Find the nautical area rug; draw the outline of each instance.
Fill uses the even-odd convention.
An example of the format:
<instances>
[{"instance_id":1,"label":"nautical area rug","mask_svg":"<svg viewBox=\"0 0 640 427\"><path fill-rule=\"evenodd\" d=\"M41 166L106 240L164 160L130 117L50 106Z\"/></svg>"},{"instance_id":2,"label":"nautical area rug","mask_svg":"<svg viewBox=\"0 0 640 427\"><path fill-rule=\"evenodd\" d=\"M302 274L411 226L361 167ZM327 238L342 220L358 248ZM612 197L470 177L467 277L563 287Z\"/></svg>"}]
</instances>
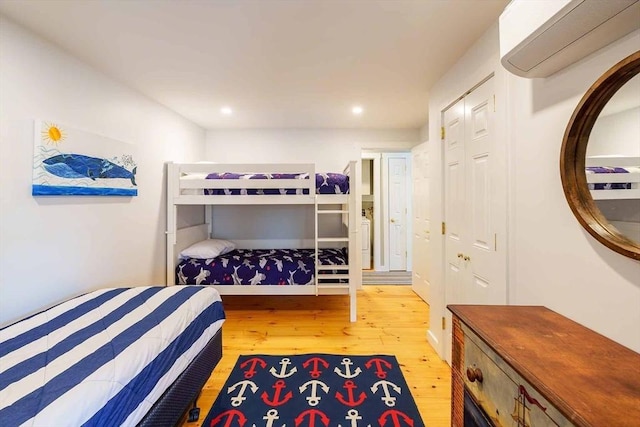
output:
<instances>
[{"instance_id":1,"label":"nautical area rug","mask_svg":"<svg viewBox=\"0 0 640 427\"><path fill-rule=\"evenodd\" d=\"M420 427L424 424L395 357L387 355L349 356L323 354L305 354L282 356L252 355L240 356L208 415L203 423L203 427L229 427L233 426L254 427L296 427L300 426L319 427L325 426L358 427L381 426L392 427L407 426Z\"/></svg>"}]
</instances>

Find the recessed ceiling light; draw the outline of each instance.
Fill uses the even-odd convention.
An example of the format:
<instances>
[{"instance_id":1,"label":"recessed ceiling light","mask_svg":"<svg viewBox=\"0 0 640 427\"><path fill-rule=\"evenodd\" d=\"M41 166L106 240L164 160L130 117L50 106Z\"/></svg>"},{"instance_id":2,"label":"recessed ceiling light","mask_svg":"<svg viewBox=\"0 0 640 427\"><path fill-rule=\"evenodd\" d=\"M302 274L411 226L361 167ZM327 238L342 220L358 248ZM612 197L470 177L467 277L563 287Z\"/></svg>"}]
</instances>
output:
<instances>
[{"instance_id":1,"label":"recessed ceiling light","mask_svg":"<svg viewBox=\"0 0 640 427\"><path fill-rule=\"evenodd\" d=\"M357 105L352 107L352 113L355 115L361 115L363 112L363 108L360 106Z\"/></svg>"},{"instance_id":2,"label":"recessed ceiling light","mask_svg":"<svg viewBox=\"0 0 640 427\"><path fill-rule=\"evenodd\" d=\"M231 115L233 114L233 110L229 107L227 106L225 106L220 109L221 114L226 115Z\"/></svg>"}]
</instances>

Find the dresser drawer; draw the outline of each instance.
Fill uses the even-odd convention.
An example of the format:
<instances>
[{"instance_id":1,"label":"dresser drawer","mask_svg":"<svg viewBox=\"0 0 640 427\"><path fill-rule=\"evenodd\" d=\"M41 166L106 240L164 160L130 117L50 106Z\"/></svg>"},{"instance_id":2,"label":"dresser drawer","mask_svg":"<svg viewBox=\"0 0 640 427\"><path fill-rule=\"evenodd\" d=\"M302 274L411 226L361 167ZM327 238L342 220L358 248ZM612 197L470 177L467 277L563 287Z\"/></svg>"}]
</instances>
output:
<instances>
[{"instance_id":1,"label":"dresser drawer","mask_svg":"<svg viewBox=\"0 0 640 427\"><path fill-rule=\"evenodd\" d=\"M465 417L468 407L473 406L474 414L485 412L496 426L525 426L627 427L639 425L636 421L640 399L640 354L629 349L545 307L536 306L474 305L449 305L448 309L452 312L452 358L451 362L452 386L452 427L465 427L472 417ZM474 378L482 373L482 382Z\"/></svg>"},{"instance_id":2,"label":"dresser drawer","mask_svg":"<svg viewBox=\"0 0 640 427\"><path fill-rule=\"evenodd\" d=\"M520 377L513 369L466 326L462 325L464 336L464 361L462 374L465 388L470 392L477 402L497 426L505 426L522 425L540 427L572 426L573 425L529 384Z\"/></svg>"}]
</instances>

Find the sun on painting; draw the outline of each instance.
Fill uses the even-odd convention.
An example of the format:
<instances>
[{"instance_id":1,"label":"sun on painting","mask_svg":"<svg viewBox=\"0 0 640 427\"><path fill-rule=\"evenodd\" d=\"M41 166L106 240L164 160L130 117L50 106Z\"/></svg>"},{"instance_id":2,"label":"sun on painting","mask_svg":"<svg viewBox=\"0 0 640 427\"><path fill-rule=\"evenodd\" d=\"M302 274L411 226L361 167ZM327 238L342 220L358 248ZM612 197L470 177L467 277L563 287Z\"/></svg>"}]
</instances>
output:
<instances>
[{"instance_id":1,"label":"sun on painting","mask_svg":"<svg viewBox=\"0 0 640 427\"><path fill-rule=\"evenodd\" d=\"M65 136L63 132L60 127L54 124L45 123L41 132L42 140L47 144L56 145L64 140Z\"/></svg>"},{"instance_id":2,"label":"sun on painting","mask_svg":"<svg viewBox=\"0 0 640 427\"><path fill-rule=\"evenodd\" d=\"M137 196L136 172L137 168L132 152L133 146L91 133L46 122L36 121L36 136L34 151L34 168L32 194L36 196L47 195L98 195Z\"/></svg>"}]
</instances>

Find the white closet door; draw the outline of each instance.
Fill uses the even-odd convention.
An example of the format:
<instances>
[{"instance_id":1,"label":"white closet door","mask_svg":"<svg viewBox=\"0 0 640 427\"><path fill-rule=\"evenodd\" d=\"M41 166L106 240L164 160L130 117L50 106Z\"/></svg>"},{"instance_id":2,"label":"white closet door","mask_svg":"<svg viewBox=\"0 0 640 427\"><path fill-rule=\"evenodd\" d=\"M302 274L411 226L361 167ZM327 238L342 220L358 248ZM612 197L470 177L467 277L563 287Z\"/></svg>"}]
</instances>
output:
<instances>
[{"instance_id":1,"label":"white closet door","mask_svg":"<svg viewBox=\"0 0 640 427\"><path fill-rule=\"evenodd\" d=\"M500 287L496 283L498 257L495 247L495 228L493 210L492 176L494 169L492 148L495 140L494 119L493 80L486 82L465 97L465 164L466 168L465 181L465 230L466 242L463 260L468 275L463 285L464 299L467 303L482 304L502 304L502 295L500 288L494 292L493 286Z\"/></svg>"},{"instance_id":2,"label":"white closet door","mask_svg":"<svg viewBox=\"0 0 640 427\"><path fill-rule=\"evenodd\" d=\"M389 184L388 189L389 213L389 269L392 271L403 271L407 270L407 203L406 199L407 183L407 157L388 157Z\"/></svg>"},{"instance_id":3,"label":"white closet door","mask_svg":"<svg viewBox=\"0 0 640 427\"><path fill-rule=\"evenodd\" d=\"M429 182L429 174L431 170L429 145L426 141L412 149L412 177L413 227L412 288L425 302L430 303L430 275L431 269L430 248L431 242L430 235Z\"/></svg>"},{"instance_id":4,"label":"white closet door","mask_svg":"<svg viewBox=\"0 0 640 427\"><path fill-rule=\"evenodd\" d=\"M503 165L495 160L497 152L494 122L495 112L493 82L490 78L443 113L445 133L444 144L444 215L446 227L445 240L445 304L504 304L506 300L506 252L502 246L499 251L496 244L499 235L506 235L506 216L504 210L506 193L496 190L504 188L501 173ZM451 361L451 314L445 310L446 317L444 337L447 360Z\"/></svg>"},{"instance_id":5,"label":"white closet door","mask_svg":"<svg viewBox=\"0 0 640 427\"><path fill-rule=\"evenodd\" d=\"M466 246L465 219L465 128L464 100L460 100L444 113L445 138L444 143L444 180L445 184L444 213L446 226L445 233L445 274L447 303L464 303L463 283L465 274L463 260L463 251Z\"/></svg>"}]
</instances>

